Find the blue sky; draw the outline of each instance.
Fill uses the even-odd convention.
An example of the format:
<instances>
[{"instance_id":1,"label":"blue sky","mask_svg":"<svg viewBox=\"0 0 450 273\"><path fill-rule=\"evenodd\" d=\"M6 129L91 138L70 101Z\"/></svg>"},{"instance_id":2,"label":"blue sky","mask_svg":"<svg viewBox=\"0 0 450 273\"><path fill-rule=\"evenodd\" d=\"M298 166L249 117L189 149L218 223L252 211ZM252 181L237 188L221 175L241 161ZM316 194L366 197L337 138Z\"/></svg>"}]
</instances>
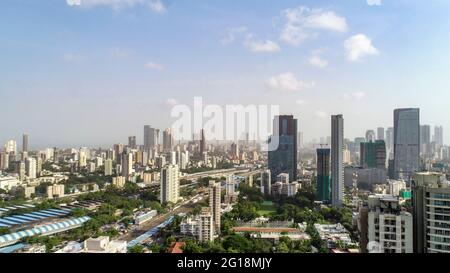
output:
<instances>
[{"instance_id":1,"label":"blue sky","mask_svg":"<svg viewBox=\"0 0 450 273\"><path fill-rule=\"evenodd\" d=\"M368 0L335 1L247 0L83 0L78 4L77 0L3 0L0 14L0 114L3 118L0 128L0 144L11 138L19 140L23 132L30 134L31 147L74 145L109 145L116 142L126 142L127 135L136 135L141 142L144 123L163 128L171 125L170 110L174 103L192 104L194 96L202 96L207 104L279 104L282 112L296 115L307 140L328 135L330 130L330 114L344 113L346 138L362 137L367 129L392 126L393 109L399 107L420 107L422 124L449 126L450 81L448 75L450 60L450 2L446 0ZM446 143L450 143L450 134L445 134Z\"/></svg>"}]
</instances>

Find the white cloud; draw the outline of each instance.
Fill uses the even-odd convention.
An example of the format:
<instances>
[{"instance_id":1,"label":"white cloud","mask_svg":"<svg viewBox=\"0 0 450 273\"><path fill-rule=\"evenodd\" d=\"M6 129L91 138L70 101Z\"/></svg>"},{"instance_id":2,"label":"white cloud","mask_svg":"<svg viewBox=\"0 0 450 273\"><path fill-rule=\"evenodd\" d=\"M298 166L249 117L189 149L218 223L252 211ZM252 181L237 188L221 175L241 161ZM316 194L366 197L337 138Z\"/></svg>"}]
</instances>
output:
<instances>
[{"instance_id":1,"label":"white cloud","mask_svg":"<svg viewBox=\"0 0 450 273\"><path fill-rule=\"evenodd\" d=\"M164 4L161 0L66 0L67 5L72 6L90 7L103 6L109 6L115 10L120 10L126 8L131 8L140 5L148 6L151 10L157 13L162 13L166 12L166 8Z\"/></svg>"},{"instance_id":2,"label":"white cloud","mask_svg":"<svg viewBox=\"0 0 450 273\"><path fill-rule=\"evenodd\" d=\"M159 0L154 0L156 1L151 1L149 4L151 9L154 11L158 13L165 13L167 9L166 8L164 4Z\"/></svg>"},{"instance_id":3,"label":"white cloud","mask_svg":"<svg viewBox=\"0 0 450 273\"><path fill-rule=\"evenodd\" d=\"M380 6L382 4L382 0L366 0L368 5L371 6Z\"/></svg>"},{"instance_id":4,"label":"white cloud","mask_svg":"<svg viewBox=\"0 0 450 273\"><path fill-rule=\"evenodd\" d=\"M289 73L284 73L270 78L267 83L269 87L276 90L289 91L299 91L304 89L313 87L315 85L312 81L312 83L307 83L297 79L295 75L293 73L287 72Z\"/></svg>"},{"instance_id":5,"label":"white cloud","mask_svg":"<svg viewBox=\"0 0 450 273\"><path fill-rule=\"evenodd\" d=\"M252 35L249 35L244 43L245 47L252 52L263 53L267 53L280 51L280 47L277 43L270 40L255 40Z\"/></svg>"},{"instance_id":6,"label":"white cloud","mask_svg":"<svg viewBox=\"0 0 450 273\"><path fill-rule=\"evenodd\" d=\"M83 55L74 53L68 53L63 55L63 60L68 63L80 63L84 61L85 59L85 57Z\"/></svg>"},{"instance_id":7,"label":"white cloud","mask_svg":"<svg viewBox=\"0 0 450 273\"><path fill-rule=\"evenodd\" d=\"M222 45L226 45L231 44L238 38L236 37L246 32L247 30L247 28L243 26L240 27L232 28L227 29L226 33L222 39L221 40Z\"/></svg>"},{"instance_id":8,"label":"white cloud","mask_svg":"<svg viewBox=\"0 0 450 273\"><path fill-rule=\"evenodd\" d=\"M368 37L363 34L359 34L352 36L344 42L344 46L346 50L347 55L347 59L350 61L357 61L365 57L365 56L374 55L378 55L379 53L378 49L376 48L372 45L372 41Z\"/></svg>"},{"instance_id":9,"label":"white cloud","mask_svg":"<svg viewBox=\"0 0 450 273\"><path fill-rule=\"evenodd\" d=\"M318 9L312 9L302 6L292 9L285 9L282 13L287 22L286 22L281 33L280 39L289 44L294 45L299 45L303 40L314 37L318 35L315 31L320 30L325 30L337 32L348 32L348 27L346 18L338 15L333 11Z\"/></svg>"},{"instance_id":10,"label":"white cloud","mask_svg":"<svg viewBox=\"0 0 450 273\"><path fill-rule=\"evenodd\" d=\"M312 55L309 59L309 63L314 66L320 68L324 68L328 66L328 61L324 59L321 57L322 51L323 50L315 50Z\"/></svg>"},{"instance_id":11,"label":"white cloud","mask_svg":"<svg viewBox=\"0 0 450 273\"><path fill-rule=\"evenodd\" d=\"M157 63L152 62L148 62L145 66L147 66L145 67L152 70L161 71L165 69L166 68L162 65Z\"/></svg>"},{"instance_id":12,"label":"white cloud","mask_svg":"<svg viewBox=\"0 0 450 273\"><path fill-rule=\"evenodd\" d=\"M81 5L81 0L66 0L66 3L70 6L77 6Z\"/></svg>"},{"instance_id":13,"label":"white cloud","mask_svg":"<svg viewBox=\"0 0 450 273\"><path fill-rule=\"evenodd\" d=\"M299 100L296 101L296 104L300 105L304 105L308 103L304 100L299 99Z\"/></svg>"}]
</instances>

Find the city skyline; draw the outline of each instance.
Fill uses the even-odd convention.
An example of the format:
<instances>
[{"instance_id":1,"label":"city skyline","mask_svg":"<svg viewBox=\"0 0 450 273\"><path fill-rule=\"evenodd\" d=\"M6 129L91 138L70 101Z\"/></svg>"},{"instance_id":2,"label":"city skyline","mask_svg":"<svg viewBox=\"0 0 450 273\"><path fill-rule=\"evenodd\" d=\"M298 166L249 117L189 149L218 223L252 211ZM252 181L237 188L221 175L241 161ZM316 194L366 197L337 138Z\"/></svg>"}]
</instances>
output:
<instances>
[{"instance_id":1,"label":"city skyline","mask_svg":"<svg viewBox=\"0 0 450 273\"><path fill-rule=\"evenodd\" d=\"M9 1L0 12L0 28L4 34L0 54L5 65L0 68L0 100L9 102L0 109L1 116L14 116L14 122L5 123L0 132L1 144L10 139L19 140L24 132L31 134L30 148L53 146L104 146L126 141L128 135L137 135L137 141L142 143L141 128L145 123L161 129L171 127L170 108L176 104L192 104L193 96L202 96L207 104L280 104L280 114L293 114L299 121L306 141L330 135L328 121L332 114L343 114L346 118L346 138L363 137L365 130L393 126L392 111L397 108L412 107L421 109L421 123L450 128L450 123L445 117L448 84L444 69L450 58L445 51L449 44L445 36L450 27L445 10L450 3L435 1L425 4L420 1L381 1L381 5L369 5L366 0L357 0L346 3L331 1L253 1L200 2L196 1L80 1L61 1L34 2L26 1ZM450 135L445 135L444 143L450 143ZM404 48L404 41L408 41L408 47Z\"/></svg>"}]
</instances>

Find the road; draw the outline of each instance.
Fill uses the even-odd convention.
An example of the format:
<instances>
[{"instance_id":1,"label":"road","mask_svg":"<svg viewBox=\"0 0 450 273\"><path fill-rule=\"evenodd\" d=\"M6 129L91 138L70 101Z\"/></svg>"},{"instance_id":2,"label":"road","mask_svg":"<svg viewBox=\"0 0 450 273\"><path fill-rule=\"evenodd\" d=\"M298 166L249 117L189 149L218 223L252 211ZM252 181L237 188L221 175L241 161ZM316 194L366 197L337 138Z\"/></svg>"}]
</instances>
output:
<instances>
[{"instance_id":1,"label":"road","mask_svg":"<svg viewBox=\"0 0 450 273\"><path fill-rule=\"evenodd\" d=\"M192 204L190 201L186 201L177 208L176 209L165 214L159 215L147 222L138 227L138 228L131 231L126 234L120 236L118 240L124 240L128 242L133 240L146 232L151 229L157 226L166 221L169 217L177 215L181 213L188 213L192 211L195 207L196 203ZM205 199L203 198L199 200L199 202Z\"/></svg>"}]
</instances>

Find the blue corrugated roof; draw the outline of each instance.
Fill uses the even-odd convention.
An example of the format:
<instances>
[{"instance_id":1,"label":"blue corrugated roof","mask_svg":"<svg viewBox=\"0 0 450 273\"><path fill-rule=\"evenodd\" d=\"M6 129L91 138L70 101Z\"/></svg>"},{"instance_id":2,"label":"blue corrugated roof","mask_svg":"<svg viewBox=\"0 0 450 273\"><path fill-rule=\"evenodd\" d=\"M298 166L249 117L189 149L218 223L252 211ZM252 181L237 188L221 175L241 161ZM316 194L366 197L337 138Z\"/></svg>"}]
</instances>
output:
<instances>
[{"instance_id":1,"label":"blue corrugated roof","mask_svg":"<svg viewBox=\"0 0 450 273\"><path fill-rule=\"evenodd\" d=\"M47 218L51 217L55 217L56 216L51 214L39 212L34 212L30 214L34 215L43 216Z\"/></svg>"},{"instance_id":2,"label":"blue corrugated roof","mask_svg":"<svg viewBox=\"0 0 450 273\"><path fill-rule=\"evenodd\" d=\"M16 222L8 221L9 220L0 219L0 223L2 223L12 225L16 225L17 223Z\"/></svg>"},{"instance_id":3,"label":"blue corrugated roof","mask_svg":"<svg viewBox=\"0 0 450 273\"><path fill-rule=\"evenodd\" d=\"M67 213L67 211L60 209L49 209L47 210L59 213Z\"/></svg>"},{"instance_id":4,"label":"blue corrugated roof","mask_svg":"<svg viewBox=\"0 0 450 273\"><path fill-rule=\"evenodd\" d=\"M91 219L90 217L86 216L84 217L78 218L65 221L47 225L27 230L0 236L0 244L7 244L10 242L14 242L26 237L45 234L54 231L62 230L69 227L81 224Z\"/></svg>"},{"instance_id":5,"label":"blue corrugated roof","mask_svg":"<svg viewBox=\"0 0 450 273\"><path fill-rule=\"evenodd\" d=\"M12 216L8 217L5 217L2 219L7 220L20 223L24 223L29 222L24 220L14 217L16 216Z\"/></svg>"},{"instance_id":6,"label":"blue corrugated roof","mask_svg":"<svg viewBox=\"0 0 450 273\"><path fill-rule=\"evenodd\" d=\"M45 210L43 211L39 211L42 213L46 213L58 216L61 216L67 214L67 212L54 212L49 210Z\"/></svg>"},{"instance_id":7,"label":"blue corrugated roof","mask_svg":"<svg viewBox=\"0 0 450 273\"><path fill-rule=\"evenodd\" d=\"M36 215L31 214L33 213L29 213L27 214L21 215L24 216L32 218L35 218L37 220L47 218L47 217Z\"/></svg>"},{"instance_id":8,"label":"blue corrugated roof","mask_svg":"<svg viewBox=\"0 0 450 273\"><path fill-rule=\"evenodd\" d=\"M34 218L29 217L22 215L14 215L15 218L24 219L22 220L31 221L36 221L36 219Z\"/></svg>"}]
</instances>

